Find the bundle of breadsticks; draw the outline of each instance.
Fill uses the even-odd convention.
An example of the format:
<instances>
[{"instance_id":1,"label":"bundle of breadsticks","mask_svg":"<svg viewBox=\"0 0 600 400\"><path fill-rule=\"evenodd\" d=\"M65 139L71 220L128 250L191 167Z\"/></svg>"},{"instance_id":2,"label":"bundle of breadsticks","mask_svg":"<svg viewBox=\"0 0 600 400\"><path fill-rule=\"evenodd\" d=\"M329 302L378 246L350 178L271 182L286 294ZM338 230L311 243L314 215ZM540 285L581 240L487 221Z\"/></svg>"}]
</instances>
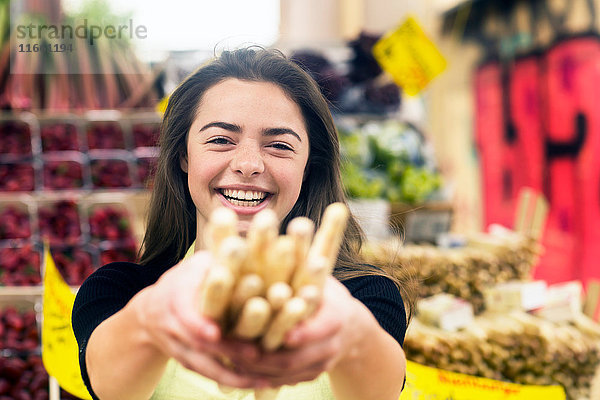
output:
<instances>
[{"instance_id":1,"label":"bundle of breadsticks","mask_svg":"<svg viewBox=\"0 0 600 400\"><path fill-rule=\"evenodd\" d=\"M220 208L214 211L205 230L205 243L217 262L209 271L201 292L200 312L218 322L226 335L246 340L255 340L267 351L273 351L281 347L287 332L303 320L311 316L320 303L325 282L335 265L349 215L347 207L341 203L333 203L325 210L320 228L314 234L314 224L309 218L299 217L290 221L285 235L279 235L279 223L274 212L268 209L261 211L253 218L245 239L239 236L237 228L238 220L236 212L226 208ZM277 397L276 390L255 390L255 398L264 400Z\"/></svg>"}]
</instances>

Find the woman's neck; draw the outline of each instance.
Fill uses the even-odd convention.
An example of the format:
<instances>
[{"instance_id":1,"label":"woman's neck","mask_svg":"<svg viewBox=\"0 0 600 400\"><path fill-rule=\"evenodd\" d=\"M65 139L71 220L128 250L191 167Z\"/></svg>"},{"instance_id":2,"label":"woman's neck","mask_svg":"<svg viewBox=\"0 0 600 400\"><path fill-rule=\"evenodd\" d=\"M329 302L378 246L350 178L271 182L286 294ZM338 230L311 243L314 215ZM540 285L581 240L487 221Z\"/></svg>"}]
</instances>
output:
<instances>
[{"instance_id":1,"label":"woman's neck","mask_svg":"<svg viewBox=\"0 0 600 400\"><path fill-rule=\"evenodd\" d=\"M204 236L204 230L205 222L202 217L197 216L196 221L197 219L196 236L195 243L194 252L205 249Z\"/></svg>"}]
</instances>

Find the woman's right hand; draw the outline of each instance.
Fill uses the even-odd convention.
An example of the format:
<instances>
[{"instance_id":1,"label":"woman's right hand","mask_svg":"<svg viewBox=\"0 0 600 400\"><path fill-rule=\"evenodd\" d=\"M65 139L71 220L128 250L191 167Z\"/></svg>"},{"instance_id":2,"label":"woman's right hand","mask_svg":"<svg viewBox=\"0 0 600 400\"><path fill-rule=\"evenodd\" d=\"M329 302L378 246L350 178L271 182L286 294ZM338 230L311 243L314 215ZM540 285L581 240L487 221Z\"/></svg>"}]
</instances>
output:
<instances>
[{"instance_id":1,"label":"woman's right hand","mask_svg":"<svg viewBox=\"0 0 600 400\"><path fill-rule=\"evenodd\" d=\"M192 256L182 261L162 275L156 283L146 288L136 296L136 312L142 327L144 339L167 357L173 358L185 367L219 383L230 387L247 388L266 387L266 381L250 375L244 375L224 364L235 355L244 354L251 359L258 358L259 352L255 345L229 339L223 338L218 324L200 314L200 289L210 266L214 261L210 253L205 251L198 251Z\"/></svg>"}]
</instances>

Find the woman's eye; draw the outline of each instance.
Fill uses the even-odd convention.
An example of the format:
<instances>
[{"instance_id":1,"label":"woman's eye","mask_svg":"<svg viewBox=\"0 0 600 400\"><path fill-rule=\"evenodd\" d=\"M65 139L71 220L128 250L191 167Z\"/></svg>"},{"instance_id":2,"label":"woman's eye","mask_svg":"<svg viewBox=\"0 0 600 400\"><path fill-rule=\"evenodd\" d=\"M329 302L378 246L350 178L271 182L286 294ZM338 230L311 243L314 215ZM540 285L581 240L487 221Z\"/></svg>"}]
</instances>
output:
<instances>
[{"instance_id":1,"label":"woman's eye","mask_svg":"<svg viewBox=\"0 0 600 400\"><path fill-rule=\"evenodd\" d=\"M290 151L294 150L288 145L283 143L274 143L270 146L273 147L277 149L286 150L290 150Z\"/></svg>"},{"instance_id":2,"label":"woman's eye","mask_svg":"<svg viewBox=\"0 0 600 400\"><path fill-rule=\"evenodd\" d=\"M216 138L209 140L208 143L215 144L223 145L225 144L229 144L230 142L228 139L224 138Z\"/></svg>"}]
</instances>

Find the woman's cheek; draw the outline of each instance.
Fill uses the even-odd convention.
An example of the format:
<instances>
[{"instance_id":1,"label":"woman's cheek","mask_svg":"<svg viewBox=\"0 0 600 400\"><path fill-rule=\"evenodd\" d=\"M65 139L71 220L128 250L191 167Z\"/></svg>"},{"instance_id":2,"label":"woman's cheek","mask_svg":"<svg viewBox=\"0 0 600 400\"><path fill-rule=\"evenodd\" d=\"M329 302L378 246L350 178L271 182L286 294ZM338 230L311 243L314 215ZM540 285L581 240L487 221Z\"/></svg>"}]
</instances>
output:
<instances>
[{"instance_id":1,"label":"woman's cheek","mask_svg":"<svg viewBox=\"0 0 600 400\"><path fill-rule=\"evenodd\" d=\"M282 168L281 171L286 175L282 179L287 183L286 192L287 198L288 196L291 203L290 210L296 202L299 196L302 186L303 180L304 170L303 166L294 165L292 168L288 164L287 168Z\"/></svg>"}]
</instances>

